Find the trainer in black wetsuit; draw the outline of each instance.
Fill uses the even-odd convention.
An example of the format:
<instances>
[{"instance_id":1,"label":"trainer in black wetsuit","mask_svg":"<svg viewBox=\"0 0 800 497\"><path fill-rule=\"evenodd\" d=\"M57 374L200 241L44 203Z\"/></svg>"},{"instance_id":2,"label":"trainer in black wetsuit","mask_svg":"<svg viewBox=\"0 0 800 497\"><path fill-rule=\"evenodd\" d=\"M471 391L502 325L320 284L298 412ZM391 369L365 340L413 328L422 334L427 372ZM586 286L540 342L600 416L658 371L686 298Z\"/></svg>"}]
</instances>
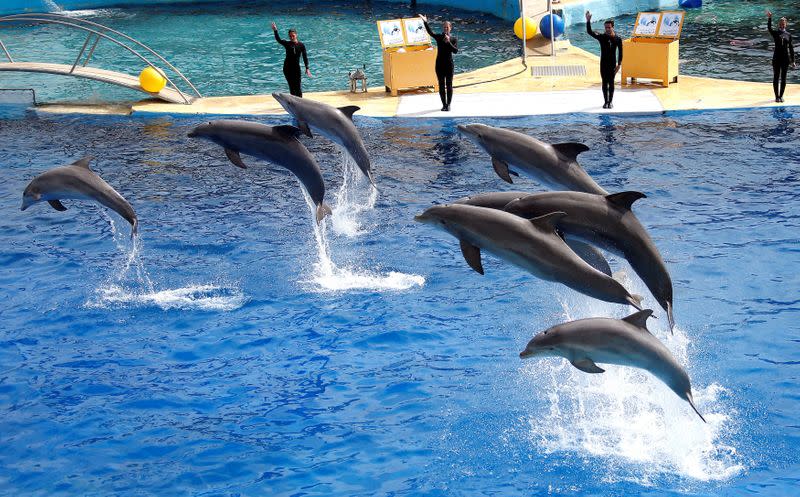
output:
<instances>
[{"instance_id":1,"label":"trainer in black wetsuit","mask_svg":"<svg viewBox=\"0 0 800 497\"><path fill-rule=\"evenodd\" d=\"M302 76L300 68L299 61L301 54L305 65L306 75L311 76L306 50L304 44L297 39L297 35L294 29L289 30L290 41L282 40L279 35L275 24L273 21L272 26L275 38L285 49L286 54L283 66L283 71L290 89L290 93L295 96L302 97L301 80Z\"/></svg>"},{"instance_id":2,"label":"trainer in black wetsuit","mask_svg":"<svg viewBox=\"0 0 800 497\"><path fill-rule=\"evenodd\" d=\"M600 69L602 81L602 89L605 101L603 108L614 108L612 103L614 92L614 80L617 72L622 62L623 56L622 39L614 33L614 20L607 20L604 25L606 32L599 34L595 33L591 28L591 13L586 11L586 32L600 43L601 52ZM619 55L618 60L615 52L618 51Z\"/></svg>"},{"instance_id":3,"label":"trainer in black wetsuit","mask_svg":"<svg viewBox=\"0 0 800 497\"><path fill-rule=\"evenodd\" d=\"M438 50L435 62L435 70L438 82L440 98L443 104L442 111L449 111L453 93L453 89L452 84L454 71L453 54L458 53L457 38L450 36L451 29L451 25L449 21L445 21L443 25L443 33L438 35L433 32L424 16L420 16L429 35L436 41Z\"/></svg>"},{"instance_id":4,"label":"trainer in black wetsuit","mask_svg":"<svg viewBox=\"0 0 800 497\"><path fill-rule=\"evenodd\" d=\"M768 30L772 37L775 43L775 47L772 61L773 71L773 86L776 102L783 102L783 96L786 85L787 72L790 65L795 66L795 60L792 37L786 30L787 23L785 18L780 18L778 31L772 28L772 16L771 12L767 11L768 19Z\"/></svg>"}]
</instances>

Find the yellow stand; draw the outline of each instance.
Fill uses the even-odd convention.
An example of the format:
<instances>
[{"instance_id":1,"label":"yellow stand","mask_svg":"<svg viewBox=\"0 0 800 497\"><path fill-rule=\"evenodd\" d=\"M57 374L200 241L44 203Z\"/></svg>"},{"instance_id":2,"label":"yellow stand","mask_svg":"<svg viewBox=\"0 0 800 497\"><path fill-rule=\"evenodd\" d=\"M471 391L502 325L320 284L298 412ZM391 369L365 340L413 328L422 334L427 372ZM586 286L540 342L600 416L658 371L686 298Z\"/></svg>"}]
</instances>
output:
<instances>
[{"instance_id":1,"label":"yellow stand","mask_svg":"<svg viewBox=\"0 0 800 497\"><path fill-rule=\"evenodd\" d=\"M435 60L437 52L436 48L431 49L415 50L411 47L407 47L405 52L384 50L383 57L383 63L384 83L387 91L391 92L391 96L397 96L399 89L423 87L433 87L438 92L437 79L435 73Z\"/></svg>"},{"instance_id":2,"label":"yellow stand","mask_svg":"<svg viewBox=\"0 0 800 497\"><path fill-rule=\"evenodd\" d=\"M623 62L621 70L622 85L626 85L628 78L634 81L638 78L657 80L661 81L664 87L668 87L670 83L677 82L679 71L679 40L648 38L633 38L623 41Z\"/></svg>"}]
</instances>

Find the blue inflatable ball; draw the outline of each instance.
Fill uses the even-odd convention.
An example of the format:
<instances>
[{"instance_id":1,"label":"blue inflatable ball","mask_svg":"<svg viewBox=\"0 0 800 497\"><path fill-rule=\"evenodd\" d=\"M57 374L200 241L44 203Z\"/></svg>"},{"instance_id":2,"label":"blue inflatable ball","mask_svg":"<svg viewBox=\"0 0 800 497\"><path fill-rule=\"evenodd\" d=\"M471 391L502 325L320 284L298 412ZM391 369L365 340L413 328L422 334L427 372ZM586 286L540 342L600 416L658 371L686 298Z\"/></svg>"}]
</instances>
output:
<instances>
[{"instance_id":1,"label":"blue inflatable ball","mask_svg":"<svg viewBox=\"0 0 800 497\"><path fill-rule=\"evenodd\" d=\"M547 39L551 39L551 34L550 30L551 26L550 19L550 14L546 14L541 20L539 24L539 31L542 36ZM553 14L553 24L554 36L556 38L564 33L564 27L565 29L564 20L560 16Z\"/></svg>"},{"instance_id":2,"label":"blue inflatable ball","mask_svg":"<svg viewBox=\"0 0 800 497\"><path fill-rule=\"evenodd\" d=\"M694 8L698 8L702 7L702 0L680 0L679 2L679 6L686 9Z\"/></svg>"}]
</instances>

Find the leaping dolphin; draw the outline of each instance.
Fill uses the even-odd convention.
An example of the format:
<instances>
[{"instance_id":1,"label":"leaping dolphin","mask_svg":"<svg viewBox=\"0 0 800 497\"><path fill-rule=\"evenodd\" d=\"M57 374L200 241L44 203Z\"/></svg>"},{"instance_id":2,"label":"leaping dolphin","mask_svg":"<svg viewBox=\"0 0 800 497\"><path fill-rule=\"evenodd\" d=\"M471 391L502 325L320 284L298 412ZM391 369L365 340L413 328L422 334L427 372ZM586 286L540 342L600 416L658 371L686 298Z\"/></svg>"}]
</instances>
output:
<instances>
[{"instance_id":1,"label":"leaping dolphin","mask_svg":"<svg viewBox=\"0 0 800 497\"><path fill-rule=\"evenodd\" d=\"M552 212L534 219L528 220L500 210L461 204L433 206L414 219L435 226L448 232L458 238L464 258L471 267L480 274L484 274L481 259L481 249L487 250L500 258L517 266L544 280L560 282L579 292L604 301L631 305L639 309L641 297L632 295L617 281L590 266L570 249L555 230L555 223L566 215L562 212Z\"/></svg>"},{"instance_id":2,"label":"leaping dolphin","mask_svg":"<svg viewBox=\"0 0 800 497\"><path fill-rule=\"evenodd\" d=\"M59 211L67 210L60 200L69 199L93 200L115 211L132 225L131 237L137 234L138 226L138 220L133 208L117 191L89 168L89 163L94 157L87 156L69 165L54 168L34 178L24 190L21 210L23 211L37 202L46 201L55 209Z\"/></svg>"},{"instance_id":3,"label":"leaping dolphin","mask_svg":"<svg viewBox=\"0 0 800 497\"><path fill-rule=\"evenodd\" d=\"M511 202L505 207L505 211L527 218L536 217L554 211L562 211L568 214L558 222L558 228L562 230L566 237L599 246L625 258L646 285L661 306L667 312L670 329L674 329L673 300L673 288L670 276L658 250L645 229L631 209L633 202L647 196L639 192L629 191L604 196L578 192L548 192L533 194Z\"/></svg>"},{"instance_id":4,"label":"leaping dolphin","mask_svg":"<svg viewBox=\"0 0 800 497\"><path fill-rule=\"evenodd\" d=\"M600 368L596 363L613 364L643 369L651 373L663 382L681 398L687 401L705 423L705 420L694 404L689 376L668 350L646 327L647 318L652 314L652 310L644 309L621 320L606 318L593 318L577 320L554 326L536 335L519 355L521 359L552 356L566 358L573 366L587 373L603 373L604 369Z\"/></svg>"},{"instance_id":5,"label":"leaping dolphin","mask_svg":"<svg viewBox=\"0 0 800 497\"><path fill-rule=\"evenodd\" d=\"M506 192L486 192L462 198L452 202L458 204L464 204L503 210L509 203L518 199L529 195L529 193L516 191L510 191ZM597 249L591 245L573 238L564 237L562 231L557 231L567 244L574 252L591 266L609 276L613 275L609 264L604 255Z\"/></svg>"},{"instance_id":6,"label":"leaping dolphin","mask_svg":"<svg viewBox=\"0 0 800 497\"><path fill-rule=\"evenodd\" d=\"M577 155L589 149L586 145L579 143L561 143L551 145L524 134L511 130L480 124L457 125L461 133L490 155L495 172L508 183L512 183L510 167L516 168L550 188L571 190L601 194L608 193L589 176L577 162Z\"/></svg>"},{"instance_id":7,"label":"leaping dolphin","mask_svg":"<svg viewBox=\"0 0 800 497\"><path fill-rule=\"evenodd\" d=\"M263 159L281 166L292 172L300 181L316 205L316 220L318 224L326 215L331 214L331 208L324 202L325 186L319 166L306 147L296 137L300 130L292 126L278 126L272 127L248 121L228 120L217 120L195 127L187 136L207 139L225 148L226 155L233 164L241 168L247 168L241 158L240 153Z\"/></svg>"},{"instance_id":8,"label":"leaping dolphin","mask_svg":"<svg viewBox=\"0 0 800 497\"><path fill-rule=\"evenodd\" d=\"M272 95L288 113L294 116L301 131L309 137L313 136L310 128L312 128L330 140L344 148L373 186L375 185L370 164L370 160L362 139L352 120L353 113L361 109L356 106L348 106L337 108L324 103L284 93L273 93Z\"/></svg>"}]
</instances>

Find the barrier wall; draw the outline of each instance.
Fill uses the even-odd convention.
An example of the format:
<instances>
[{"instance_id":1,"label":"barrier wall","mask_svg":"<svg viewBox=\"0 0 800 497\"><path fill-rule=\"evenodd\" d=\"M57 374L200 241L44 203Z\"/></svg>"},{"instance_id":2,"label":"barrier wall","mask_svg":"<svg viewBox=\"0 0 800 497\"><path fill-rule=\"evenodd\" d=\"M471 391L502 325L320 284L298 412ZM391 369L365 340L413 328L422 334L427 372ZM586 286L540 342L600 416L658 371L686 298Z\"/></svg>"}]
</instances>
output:
<instances>
[{"instance_id":1,"label":"barrier wall","mask_svg":"<svg viewBox=\"0 0 800 497\"><path fill-rule=\"evenodd\" d=\"M0 15L29 12L46 12L55 11L59 8L68 10L89 9L114 6L189 3L214 2L219 0L0 0ZM634 13L644 10L663 8L675 8L678 4L678 0L584 0L586 1L553 6L564 10L566 25L584 23L584 13L587 9L592 11L594 18L598 20L623 14ZM417 5L419 10L424 10L425 6L448 6L488 13L504 19L512 21L519 17L519 0L418 0ZM409 4L409 0L383 0L389 2ZM308 3L313 3L313 0L304 0Z\"/></svg>"}]
</instances>

